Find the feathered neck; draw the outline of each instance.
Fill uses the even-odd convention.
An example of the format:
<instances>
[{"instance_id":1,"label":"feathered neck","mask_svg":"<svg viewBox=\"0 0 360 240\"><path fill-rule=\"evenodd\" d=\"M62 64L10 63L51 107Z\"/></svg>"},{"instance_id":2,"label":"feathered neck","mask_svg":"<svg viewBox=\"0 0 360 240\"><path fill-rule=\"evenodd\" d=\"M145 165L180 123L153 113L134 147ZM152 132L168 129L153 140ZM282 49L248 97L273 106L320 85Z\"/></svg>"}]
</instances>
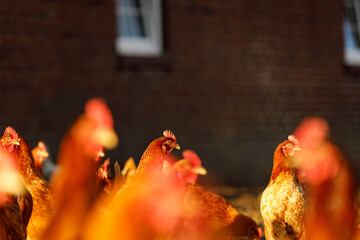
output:
<instances>
[{"instance_id":1,"label":"feathered neck","mask_svg":"<svg viewBox=\"0 0 360 240\"><path fill-rule=\"evenodd\" d=\"M21 139L20 144L14 152L16 159L18 169L19 173L23 176L24 183L27 188L31 185L32 185L34 181L39 180L46 182L45 181L39 174L36 169L35 166L34 160L30 149L29 146L25 140L25 139L20 136L18 137Z\"/></svg>"},{"instance_id":2,"label":"feathered neck","mask_svg":"<svg viewBox=\"0 0 360 240\"><path fill-rule=\"evenodd\" d=\"M279 144L274 153L273 163L273 167L271 176L270 181L272 181L276 179L280 174L281 173L291 173L296 174L296 170L290 167L289 166L287 162L289 161L288 156L285 156L282 150L282 147L288 142L286 141L285 141L280 144Z\"/></svg>"},{"instance_id":3,"label":"feathered neck","mask_svg":"<svg viewBox=\"0 0 360 240\"><path fill-rule=\"evenodd\" d=\"M137 168L136 175L137 178L144 175L149 175L156 174L161 171L162 171L163 163L165 159L165 154L167 154L163 152L162 147L163 142L168 138L164 137L161 137L150 143L150 144L144 152L140 160Z\"/></svg>"}]
</instances>

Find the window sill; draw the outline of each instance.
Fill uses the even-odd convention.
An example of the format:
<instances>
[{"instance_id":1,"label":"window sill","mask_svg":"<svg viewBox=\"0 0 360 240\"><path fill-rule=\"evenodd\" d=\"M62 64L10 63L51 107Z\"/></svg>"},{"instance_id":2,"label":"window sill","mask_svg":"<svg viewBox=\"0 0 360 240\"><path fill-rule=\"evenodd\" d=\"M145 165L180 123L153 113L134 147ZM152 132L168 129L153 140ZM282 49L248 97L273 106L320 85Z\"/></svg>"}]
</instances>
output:
<instances>
[{"instance_id":1,"label":"window sill","mask_svg":"<svg viewBox=\"0 0 360 240\"><path fill-rule=\"evenodd\" d=\"M356 49L351 49L353 50L346 50L344 53L344 62L346 66L353 67L360 67L360 50Z\"/></svg>"},{"instance_id":2,"label":"window sill","mask_svg":"<svg viewBox=\"0 0 360 240\"><path fill-rule=\"evenodd\" d=\"M116 41L116 50L119 55L127 57L158 57L162 55L162 49L161 42L154 39L148 38L133 38L119 37Z\"/></svg>"}]
</instances>

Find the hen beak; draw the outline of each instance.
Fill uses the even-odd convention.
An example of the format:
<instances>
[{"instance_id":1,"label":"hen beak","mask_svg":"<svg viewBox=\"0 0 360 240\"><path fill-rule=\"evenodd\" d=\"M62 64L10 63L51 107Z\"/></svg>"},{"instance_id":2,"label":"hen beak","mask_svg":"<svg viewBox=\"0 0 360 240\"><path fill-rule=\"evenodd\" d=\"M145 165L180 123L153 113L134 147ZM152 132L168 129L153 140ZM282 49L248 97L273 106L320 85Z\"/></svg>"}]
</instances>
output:
<instances>
[{"instance_id":1,"label":"hen beak","mask_svg":"<svg viewBox=\"0 0 360 240\"><path fill-rule=\"evenodd\" d=\"M180 150L180 148L179 144L175 143L177 144L173 147L176 149Z\"/></svg>"},{"instance_id":2,"label":"hen beak","mask_svg":"<svg viewBox=\"0 0 360 240\"><path fill-rule=\"evenodd\" d=\"M103 151L99 151L97 154L97 156L102 158L103 156L104 158L105 154Z\"/></svg>"},{"instance_id":3,"label":"hen beak","mask_svg":"<svg viewBox=\"0 0 360 240\"><path fill-rule=\"evenodd\" d=\"M41 157L47 158L49 156L48 152L41 151L40 153L39 153Z\"/></svg>"},{"instance_id":4,"label":"hen beak","mask_svg":"<svg viewBox=\"0 0 360 240\"><path fill-rule=\"evenodd\" d=\"M20 143L20 138L17 139L12 142L14 145L18 145L19 147Z\"/></svg>"},{"instance_id":5,"label":"hen beak","mask_svg":"<svg viewBox=\"0 0 360 240\"><path fill-rule=\"evenodd\" d=\"M204 167L200 166L195 168L194 168L193 172L199 175L206 175L207 173L207 171Z\"/></svg>"},{"instance_id":6,"label":"hen beak","mask_svg":"<svg viewBox=\"0 0 360 240\"><path fill-rule=\"evenodd\" d=\"M118 143L118 139L117 135L113 129L100 129L95 132L95 137L100 144L105 148L108 149L112 149L116 147Z\"/></svg>"},{"instance_id":7,"label":"hen beak","mask_svg":"<svg viewBox=\"0 0 360 240\"><path fill-rule=\"evenodd\" d=\"M293 151L301 151L301 148L297 146L295 146L294 148L293 146Z\"/></svg>"}]
</instances>

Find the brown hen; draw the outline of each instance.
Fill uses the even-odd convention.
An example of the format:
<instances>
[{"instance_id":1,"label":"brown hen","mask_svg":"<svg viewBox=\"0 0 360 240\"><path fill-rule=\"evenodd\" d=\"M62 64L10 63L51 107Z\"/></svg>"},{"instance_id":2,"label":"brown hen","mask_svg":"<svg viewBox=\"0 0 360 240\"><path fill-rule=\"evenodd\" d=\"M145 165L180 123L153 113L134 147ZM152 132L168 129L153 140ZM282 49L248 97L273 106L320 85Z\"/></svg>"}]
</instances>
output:
<instances>
[{"instance_id":1,"label":"brown hen","mask_svg":"<svg viewBox=\"0 0 360 240\"><path fill-rule=\"evenodd\" d=\"M131 177L129 175L126 181L123 185L122 184L120 189L114 189L115 192L120 192L124 191L133 184L140 180L140 182L149 180L160 174L162 174L163 170L164 161L166 161L167 157L171 152L174 148L179 149L181 148L176 141L176 138L174 134L168 130L163 132L163 136L152 141L146 149L143 154L136 169L135 173L131 173ZM115 198L117 194L119 193L115 193ZM117 201L116 199L113 201Z\"/></svg>"},{"instance_id":2,"label":"brown hen","mask_svg":"<svg viewBox=\"0 0 360 240\"><path fill-rule=\"evenodd\" d=\"M254 220L247 216L237 211L233 206L220 196L208 190L202 186L196 183L198 174L202 175L206 174L206 170L202 167L200 158L191 150L187 150L183 152L183 159L176 162L173 166L179 179L187 186L184 201L184 205L182 226L179 234L186 239L224 239L230 237L249 237L253 239L261 237L261 228L257 226Z\"/></svg>"},{"instance_id":3,"label":"brown hen","mask_svg":"<svg viewBox=\"0 0 360 240\"><path fill-rule=\"evenodd\" d=\"M114 186L110 194L103 194L97 201L95 205L91 210L88 216L87 223L83 233L86 239L96 239L103 238L107 239L119 237L122 239L150 239L166 237L170 234L177 224L179 220L184 192L184 187L176 181L172 175L164 174L163 167L167 155L175 148L179 148L174 135L169 131L164 131L163 136L151 142L143 154L135 173L125 181L123 176L117 163L115 165L116 176ZM118 229L121 233L110 231L109 230L114 228Z\"/></svg>"},{"instance_id":4,"label":"brown hen","mask_svg":"<svg viewBox=\"0 0 360 240\"><path fill-rule=\"evenodd\" d=\"M27 224L32 210L32 199L29 193L25 193L25 188L22 183L21 179L17 171L15 159L15 156L12 154L4 151L3 148L0 148L0 239L5 240L25 240L27 236L26 229ZM17 201L18 194L25 194L30 197L29 205L25 204L24 209L29 210L29 213L22 215L20 206Z\"/></svg>"},{"instance_id":5,"label":"brown hen","mask_svg":"<svg viewBox=\"0 0 360 240\"><path fill-rule=\"evenodd\" d=\"M8 194L10 193L6 193L2 195L3 205L0 206L0 240L25 240L27 236L26 231L26 226L23 221L23 219L21 215L20 208L19 204L18 204L16 195Z\"/></svg>"},{"instance_id":6,"label":"brown hen","mask_svg":"<svg viewBox=\"0 0 360 240\"><path fill-rule=\"evenodd\" d=\"M111 112L104 100L95 98L86 102L84 113L75 122L68 131L62 141L59 151L57 162L59 166L59 171L51 178L54 189L54 194L56 198L56 213L42 239L47 240L51 239L55 240L78 239L79 233L83 225L88 210L101 189L96 182L96 173L99 163L99 153L104 148L109 149L115 147L118 141L117 136L113 128L113 120Z\"/></svg>"},{"instance_id":7,"label":"brown hen","mask_svg":"<svg viewBox=\"0 0 360 240\"><path fill-rule=\"evenodd\" d=\"M295 158L298 150L300 150L299 143L295 137L291 135L287 140L278 145L274 154L273 167L270 182L262 194L260 206L261 214L264 221L265 233L266 240L304 239L305 235L304 228L304 214L306 203L306 198L303 183L303 179L294 164Z\"/></svg>"},{"instance_id":8,"label":"brown hen","mask_svg":"<svg viewBox=\"0 0 360 240\"><path fill-rule=\"evenodd\" d=\"M358 217L355 201L355 186L353 174L346 158L340 149L333 143L328 140L329 134L329 127L325 119L316 117L306 118L294 133L300 141L303 150L299 157L299 165L301 169L306 175L306 188L309 198L308 205L305 216L306 236L308 240L329 240L352 239L355 230L357 217Z\"/></svg>"},{"instance_id":9,"label":"brown hen","mask_svg":"<svg viewBox=\"0 0 360 240\"><path fill-rule=\"evenodd\" d=\"M31 194L33 202L33 206L31 216L28 223L27 229L28 237L31 239L38 239L42 235L54 213L53 196L50 187L44 179L40 176L35 167L34 160L30 149L25 139L18 135L14 129L10 127L7 127L2 138L0 140L5 151L12 153L16 159L17 167L23 182L26 188ZM25 195L20 195L20 200L24 204L21 206L26 206L29 198ZM27 210L22 210L23 214L29 211Z\"/></svg>"},{"instance_id":10,"label":"brown hen","mask_svg":"<svg viewBox=\"0 0 360 240\"><path fill-rule=\"evenodd\" d=\"M42 175L42 167L44 162L47 158L49 155L46 147L44 143L45 142L39 141L37 146L31 150L33 157L36 169L37 169L38 173Z\"/></svg>"},{"instance_id":11,"label":"brown hen","mask_svg":"<svg viewBox=\"0 0 360 240\"><path fill-rule=\"evenodd\" d=\"M176 138L174 134L167 130L163 132L163 136L151 142L143 154L139 162L136 172L132 178L134 182L135 181L141 179L148 179L161 173L163 168L163 164L166 159L166 157L174 148L178 149L180 148L177 142L176 143Z\"/></svg>"}]
</instances>

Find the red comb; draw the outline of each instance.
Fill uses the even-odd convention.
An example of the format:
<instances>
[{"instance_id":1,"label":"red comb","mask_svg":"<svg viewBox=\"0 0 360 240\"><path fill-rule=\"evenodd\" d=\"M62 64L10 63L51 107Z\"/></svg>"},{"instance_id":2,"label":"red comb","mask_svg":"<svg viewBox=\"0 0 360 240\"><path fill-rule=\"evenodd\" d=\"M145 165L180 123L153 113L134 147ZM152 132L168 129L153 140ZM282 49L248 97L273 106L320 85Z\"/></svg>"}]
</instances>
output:
<instances>
[{"instance_id":1,"label":"red comb","mask_svg":"<svg viewBox=\"0 0 360 240\"><path fill-rule=\"evenodd\" d=\"M11 127L7 127L5 130L4 135L8 134L13 138L17 139L18 137L18 135L16 131Z\"/></svg>"},{"instance_id":2,"label":"red comb","mask_svg":"<svg viewBox=\"0 0 360 240\"><path fill-rule=\"evenodd\" d=\"M107 173L108 169L108 168L110 164L110 159L109 158L105 160L103 164L104 164L104 169Z\"/></svg>"},{"instance_id":3,"label":"red comb","mask_svg":"<svg viewBox=\"0 0 360 240\"><path fill-rule=\"evenodd\" d=\"M106 103L103 99L98 98L94 98L89 100L88 100L86 104L85 105L85 112L86 116L90 119L98 126L103 126L112 128L114 124L112 114Z\"/></svg>"},{"instance_id":4,"label":"red comb","mask_svg":"<svg viewBox=\"0 0 360 240\"><path fill-rule=\"evenodd\" d=\"M173 139L175 142L176 140L176 138L174 134L169 130L165 130L163 133L163 134L165 137Z\"/></svg>"},{"instance_id":5,"label":"red comb","mask_svg":"<svg viewBox=\"0 0 360 240\"><path fill-rule=\"evenodd\" d=\"M38 148L43 151L47 152L47 149L45 144L43 143L45 142L39 141L38 144Z\"/></svg>"},{"instance_id":6,"label":"red comb","mask_svg":"<svg viewBox=\"0 0 360 240\"><path fill-rule=\"evenodd\" d=\"M329 135L329 126L326 120L322 118L318 117L306 117L300 124L296 129L294 133L295 136L300 140L303 147L313 147L320 143L321 142L327 139Z\"/></svg>"},{"instance_id":7,"label":"red comb","mask_svg":"<svg viewBox=\"0 0 360 240\"><path fill-rule=\"evenodd\" d=\"M289 135L288 138L289 141L294 143L295 145L299 145L299 142L297 138L293 135Z\"/></svg>"},{"instance_id":8,"label":"red comb","mask_svg":"<svg viewBox=\"0 0 360 240\"><path fill-rule=\"evenodd\" d=\"M190 150L184 150L182 154L184 159L186 159L190 162L195 166L201 166L201 161L200 159L194 151Z\"/></svg>"},{"instance_id":9,"label":"red comb","mask_svg":"<svg viewBox=\"0 0 360 240\"><path fill-rule=\"evenodd\" d=\"M257 237L260 239L262 236L262 231L261 227L258 227L257 230Z\"/></svg>"}]
</instances>

